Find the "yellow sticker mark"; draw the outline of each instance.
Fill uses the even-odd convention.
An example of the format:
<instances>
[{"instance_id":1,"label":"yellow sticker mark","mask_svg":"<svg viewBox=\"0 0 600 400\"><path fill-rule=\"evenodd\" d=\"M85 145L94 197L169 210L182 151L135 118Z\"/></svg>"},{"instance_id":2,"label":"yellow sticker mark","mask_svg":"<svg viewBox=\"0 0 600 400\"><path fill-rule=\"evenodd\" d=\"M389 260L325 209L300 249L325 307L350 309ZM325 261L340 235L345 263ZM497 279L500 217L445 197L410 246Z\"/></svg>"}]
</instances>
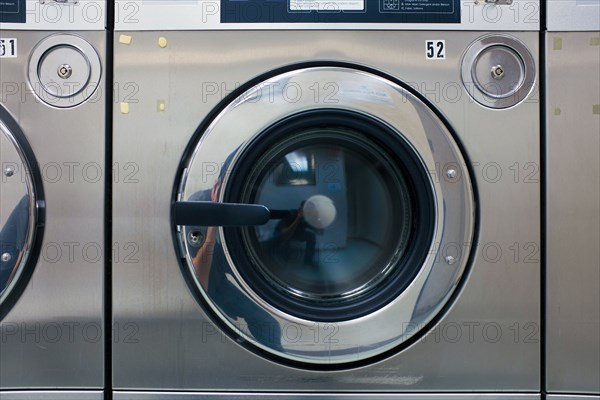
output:
<instances>
[{"instance_id":1,"label":"yellow sticker mark","mask_svg":"<svg viewBox=\"0 0 600 400\"><path fill-rule=\"evenodd\" d=\"M120 105L120 110L122 114L128 114L129 112L129 103L123 102L121 102Z\"/></svg>"},{"instance_id":2,"label":"yellow sticker mark","mask_svg":"<svg viewBox=\"0 0 600 400\"><path fill-rule=\"evenodd\" d=\"M164 100L159 100L157 103L157 108L158 112L164 112L166 109L166 105Z\"/></svg>"},{"instance_id":3,"label":"yellow sticker mark","mask_svg":"<svg viewBox=\"0 0 600 400\"><path fill-rule=\"evenodd\" d=\"M592 37L590 40L590 46L600 46L600 37Z\"/></svg>"},{"instance_id":4,"label":"yellow sticker mark","mask_svg":"<svg viewBox=\"0 0 600 400\"><path fill-rule=\"evenodd\" d=\"M121 44L130 45L132 41L132 36L121 34L119 37L119 41Z\"/></svg>"},{"instance_id":5,"label":"yellow sticker mark","mask_svg":"<svg viewBox=\"0 0 600 400\"><path fill-rule=\"evenodd\" d=\"M560 37L555 37L554 40L554 44L553 49L556 50L562 50L563 46L563 39Z\"/></svg>"},{"instance_id":6,"label":"yellow sticker mark","mask_svg":"<svg viewBox=\"0 0 600 400\"><path fill-rule=\"evenodd\" d=\"M160 37L158 40L158 44L160 48L164 48L167 47L167 39L164 37Z\"/></svg>"}]
</instances>

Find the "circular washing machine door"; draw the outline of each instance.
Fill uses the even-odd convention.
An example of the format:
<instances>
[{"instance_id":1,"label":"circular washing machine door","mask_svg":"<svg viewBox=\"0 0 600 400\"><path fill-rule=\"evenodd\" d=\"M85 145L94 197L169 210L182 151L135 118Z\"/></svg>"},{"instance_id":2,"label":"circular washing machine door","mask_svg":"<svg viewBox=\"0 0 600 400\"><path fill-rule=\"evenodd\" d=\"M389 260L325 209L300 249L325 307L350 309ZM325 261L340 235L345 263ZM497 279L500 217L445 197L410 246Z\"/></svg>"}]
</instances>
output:
<instances>
[{"instance_id":1,"label":"circular washing machine door","mask_svg":"<svg viewBox=\"0 0 600 400\"><path fill-rule=\"evenodd\" d=\"M4 109L0 106L0 165L1 169L0 184L0 319L3 318L26 284L35 265L41 240L44 215L44 204L40 173L32 151L23 134L13 119Z\"/></svg>"},{"instance_id":2,"label":"circular washing machine door","mask_svg":"<svg viewBox=\"0 0 600 400\"><path fill-rule=\"evenodd\" d=\"M316 368L343 368L385 356L407 344L447 308L467 268L469 252L465 250L473 240L475 217L474 193L465 161L446 124L429 106L391 79L347 66L304 67L263 80L233 99L200 130L185 159L173 207L174 230L182 253L183 267L200 299L221 326L242 343L280 361Z\"/></svg>"}]
</instances>

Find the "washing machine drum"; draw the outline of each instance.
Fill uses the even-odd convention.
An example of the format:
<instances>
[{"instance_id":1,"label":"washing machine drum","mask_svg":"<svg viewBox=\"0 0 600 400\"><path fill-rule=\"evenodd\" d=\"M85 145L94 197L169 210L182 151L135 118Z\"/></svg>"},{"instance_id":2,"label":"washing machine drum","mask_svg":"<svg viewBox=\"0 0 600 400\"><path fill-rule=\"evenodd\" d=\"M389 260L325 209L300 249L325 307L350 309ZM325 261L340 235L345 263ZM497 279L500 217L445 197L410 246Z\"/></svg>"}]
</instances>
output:
<instances>
[{"instance_id":1,"label":"washing machine drum","mask_svg":"<svg viewBox=\"0 0 600 400\"><path fill-rule=\"evenodd\" d=\"M199 128L196 140L185 157L173 207L174 230L182 253L183 268L199 298L220 325L241 342L279 360L311 366L334 367L377 359L409 343L448 306L466 270L469 254L464 245L472 242L474 227L474 195L466 163L447 125L429 106L391 79L350 67L328 66L296 69L270 78L249 88L223 107L215 117Z\"/></svg>"},{"instance_id":2,"label":"washing machine drum","mask_svg":"<svg viewBox=\"0 0 600 400\"><path fill-rule=\"evenodd\" d=\"M7 111L0 107L0 165L1 169L0 184L0 320L4 317L19 296L33 270L39 250L42 233L44 214L44 204L41 177L34 155L24 135Z\"/></svg>"}]
</instances>

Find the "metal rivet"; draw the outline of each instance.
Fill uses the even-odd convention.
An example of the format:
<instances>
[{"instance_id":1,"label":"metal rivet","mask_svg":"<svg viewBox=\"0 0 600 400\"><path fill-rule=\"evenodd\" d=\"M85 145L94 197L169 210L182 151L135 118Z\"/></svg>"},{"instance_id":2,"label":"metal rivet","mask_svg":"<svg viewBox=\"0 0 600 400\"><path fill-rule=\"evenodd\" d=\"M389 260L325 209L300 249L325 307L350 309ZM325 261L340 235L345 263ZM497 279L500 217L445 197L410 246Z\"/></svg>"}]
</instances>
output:
<instances>
[{"instance_id":1,"label":"metal rivet","mask_svg":"<svg viewBox=\"0 0 600 400\"><path fill-rule=\"evenodd\" d=\"M191 231L188 235L188 241L190 245L195 246L200 246L204 243L205 237L203 233L199 231Z\"/></svg>"},{"instance_id":2,"label":"metal rivet","mask_svg":"<svg viewBox=\"0 0 600 400\"><path fill-rule=\"evenodd\" d=\"M446 172L447 177L451 179L453 179L457 177L457 171L453 169L448 169Z\"/></svg>"},{"instance_id":3,"label":"metal rivet","mask_svg":"<svg viewBox=\"0 0 600 400\"><path fill-rule=\"evenodd\" d=\"M447 256L446 258L445 256L445 261L450 265L454 264L456 260L455 259L453 256Z\"/></svg>"},{"instance_id":4,"label":"metal rivet","mask_svg":"<svg viewBox=\"0 0 600 400\"><path fill-rule=\"evenodd\" d=\"M12 257L11 257L10 253L4 253L3 255L2 253L1 259L3 262L7 262L11 260Z\"/></svg>"},{"instance_id":5,"label":"metal rivet","mask_svg":"<svg viewBox=\"0 0 600 400\"><path fill-rule=\"evenodd\" d=\"M7 166L3 171L4 175L8 177L10 177L14 175L15 171L14 167L10 166Z\"/></svg>"},{"instance_id":6,"label":"metal rivet","mask_svg":"<svg viewBox=\"0 0 600 400\"><path fill-rule=\"evenodd\" d=\"M57 72L59 77L63 79L68 79L72 74L72 67L68 64L63 64L59 66Z\"/></svg>"}]
</instances>

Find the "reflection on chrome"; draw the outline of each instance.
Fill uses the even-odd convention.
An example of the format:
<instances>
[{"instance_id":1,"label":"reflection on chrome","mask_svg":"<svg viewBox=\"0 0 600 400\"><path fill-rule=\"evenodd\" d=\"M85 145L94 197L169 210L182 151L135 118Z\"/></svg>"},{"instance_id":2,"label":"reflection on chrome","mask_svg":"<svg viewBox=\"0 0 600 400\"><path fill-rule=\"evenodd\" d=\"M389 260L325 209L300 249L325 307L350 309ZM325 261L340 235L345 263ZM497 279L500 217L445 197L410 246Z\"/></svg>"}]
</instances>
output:
<instances>
[{"instance_id":1,"label":"reflection on chrome","mask_svg":"<svg viewBox=\"0 0 600 400\"><path fill-rule=\"evenodd\" d=\"M0 166L2 167L0 185L0 304L4 301L21 274L28 260L33 240L33 229L35 225L35 199L31 177L31 170L28 166L23 151L15 137L4 124L0 122Z\"/></svg>"},{"instance_id":2,"label":"reflection on chrome","mask_svg":"<svg viewBox=\"0 0 600 400\"><path fill-rule=\"evenodd\" d=\"M22 198L10 213L7 219L1 227L0 232L0 293L2 293L14 277L21 260L27 248L27 243L29 223L29 196L22 196ZM3 202L2 207L6 205Z\"/></svg>"},{"instance_id":3,"label":"reflection on chrome","mask_svg":"<svg viewBox=\"0 0 600 400\"><path fill-rule=\"evenodd\" d=\"M399 85L371 73L343 67L318 67L295 70L273 77L268 82L292 83L308 93L313 82L338 82L340 97L335 106L313 96L299 97L295 103L241 95L212 120L188 161L177 198L181 201L258 204L268 207L272 216L264 225L239 227L197 226L177 226L177 232L186 266L205 303L239 342L250 344L283 359L309 364L334 365L366 360L401 345L440 313L457 287L467 266L468 253L448 265L436 252L448 243L472 243L475 211L473 190L465 161L447 126L429 107ZM368 132L354 127L323 120L309 127L285 132L287 120L318 112L354 116L366 125L381 127L380 132ZM393 277L399 277L402 289L383 299L385 304L365 313L359 309L394 286L386 284ZM435 171L437 165L456 165L462 179L456 181L431 179L429 171ZM385 136L398 145L407 162L373 137ZM222 165L220 177L208 182L204 165ZM428 212L431 228L425 231L418 218L419 212ZM350 95L359 88L383 95L375 97ZM415 192L428 193L430 200L421 204ZM281 127L270 140L265 132L273 126ZM418 264L411 264L405 255L418 253ZM415 274L401 275L406 268L414 268ZM256 148L263 139L265 148Z\"/></svg>"}]
</instances>

